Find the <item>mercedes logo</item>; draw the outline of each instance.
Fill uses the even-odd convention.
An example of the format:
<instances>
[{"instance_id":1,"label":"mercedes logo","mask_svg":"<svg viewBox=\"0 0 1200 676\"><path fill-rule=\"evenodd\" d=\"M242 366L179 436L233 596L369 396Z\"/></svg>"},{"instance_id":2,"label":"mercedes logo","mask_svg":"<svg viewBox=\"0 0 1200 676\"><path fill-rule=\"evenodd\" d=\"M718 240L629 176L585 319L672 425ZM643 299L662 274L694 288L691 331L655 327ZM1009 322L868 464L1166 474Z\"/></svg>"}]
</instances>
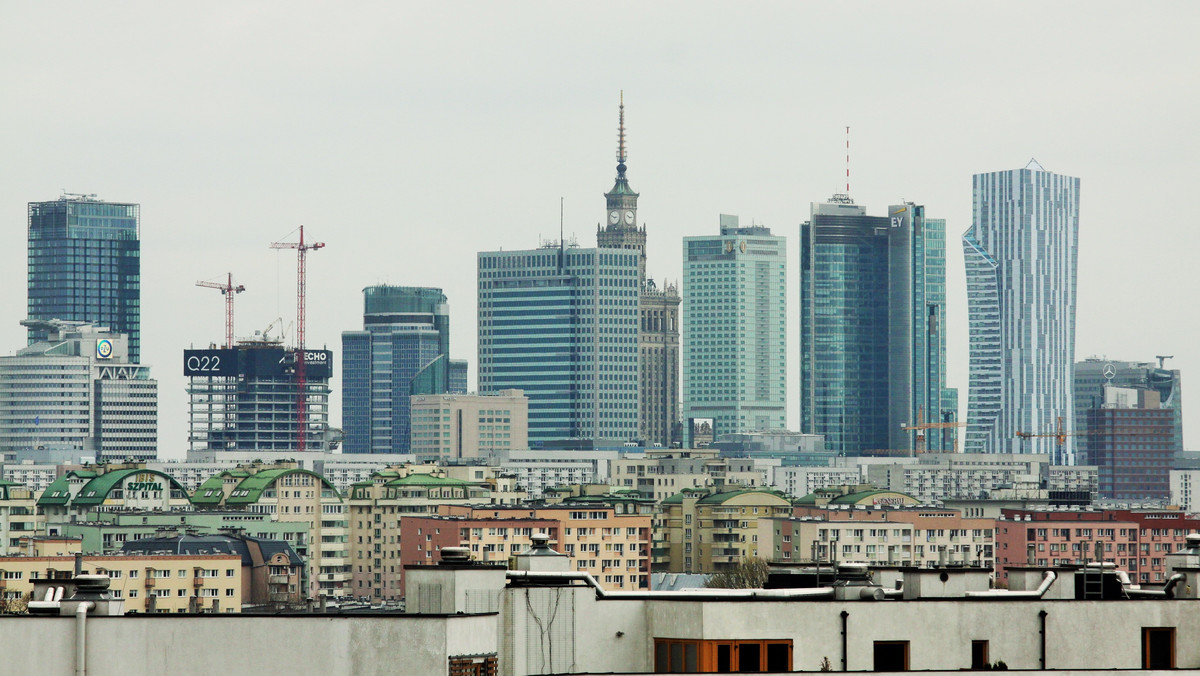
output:
<instances>
[{"instance_id":1,"label":"mercedes logo","mask_svg":"<svg viewBox=\"0 0 1200 676\"><path fill-rule=\"evenodd\" d=\"M1104 377L1108 380L1112 380L1115 376L1116 372L1114 367L1111 363L1107 364L1103 367L1103 373Z\"/></svg>"}]
</instances>

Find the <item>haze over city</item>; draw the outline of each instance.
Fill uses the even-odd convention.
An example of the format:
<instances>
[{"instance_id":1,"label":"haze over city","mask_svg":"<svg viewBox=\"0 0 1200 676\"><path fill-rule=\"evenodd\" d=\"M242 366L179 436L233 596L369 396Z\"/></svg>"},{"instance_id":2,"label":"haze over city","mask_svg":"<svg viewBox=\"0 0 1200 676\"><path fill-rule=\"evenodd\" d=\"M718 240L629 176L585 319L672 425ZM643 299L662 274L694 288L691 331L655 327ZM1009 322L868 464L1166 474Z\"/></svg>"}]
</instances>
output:
<instances>
[{"instance_id":1,"label":"haze over city","mask_svg":"<svg viewBox=\"0 0 1200 676\"><path fill-rule=\"evenodd\" d=\"M218 295L193 283L231 273L248 290L237 298L237 335L295 318L295 256L267 248L304 223L309 237L328 244L309 258L308 345L332 348L340 365L340 333L361 327L362 287L378 283L442 287L450 299L452 356L470 361L470 383L476 376L476 251L533 247L558 235L561 197L566 236L591 247L614 173L618 98L625 93L629 177L648 236L649 276L661 280L681 277L681 237L716 233L719 213L737 214L789 238L789 427L798 428L797 229L813 203L845 190L845 127L850 126L850 196L875 216L902 199L925 204L930 217L947 219L949 383L967 400L966 309L959 235L971 225L971 174L1022 167L1034 156L1047 170L1081 178L1076 355L1147 361L1162 353L1186 375L1195 365L1196 315L1186 300L1200 290L1190 255L1196 242L1185 199L1200 180L1200 142L1190 126L1200 109L1193 78L1200 51L1193 38L1200 12L1192 3L817 4L615 3L585 6L532 3L458 5L294 3L184 7L157 3L8 5L0 13L3 161L0 177L0 216L12 238L4 256L8 292L0 302L0 353L24 346L26 204L71 192L142 204L142 360L159 380L159 453L164 458L183 457L187 435L181 350L223 340L223 306ZM334 368L332 424L337 425L340 366ZM1188 413L1184 428L1191 439L1200 414Z\"/></svg>"}]
</instances>

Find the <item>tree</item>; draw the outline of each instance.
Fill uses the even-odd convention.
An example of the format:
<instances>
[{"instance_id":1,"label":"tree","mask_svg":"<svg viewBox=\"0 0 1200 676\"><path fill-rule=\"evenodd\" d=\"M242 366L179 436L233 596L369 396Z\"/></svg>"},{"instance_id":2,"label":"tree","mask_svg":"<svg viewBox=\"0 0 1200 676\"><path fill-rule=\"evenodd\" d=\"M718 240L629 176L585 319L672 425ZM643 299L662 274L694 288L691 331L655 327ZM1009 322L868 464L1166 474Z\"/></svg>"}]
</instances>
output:
<instances>
[{"instance_id":1,"label":"tree","mask_svg":"<svg viewBox=\"0 0 1200 676\"><path fill-rule=\"evenodd\" d=\"M745 557L731 568L713 574L706 583L706 588L740 589L762 588L768 577L769 567L766 560L756 557Z\"/></svg>"}]
</instances>

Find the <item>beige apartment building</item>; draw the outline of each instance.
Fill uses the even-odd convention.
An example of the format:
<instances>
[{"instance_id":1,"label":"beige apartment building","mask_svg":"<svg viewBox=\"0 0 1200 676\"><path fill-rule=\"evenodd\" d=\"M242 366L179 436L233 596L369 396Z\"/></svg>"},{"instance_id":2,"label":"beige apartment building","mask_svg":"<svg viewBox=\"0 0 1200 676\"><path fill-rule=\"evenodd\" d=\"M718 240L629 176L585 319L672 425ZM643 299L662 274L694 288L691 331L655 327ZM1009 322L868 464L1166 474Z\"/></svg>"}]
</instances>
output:
<instances>
[{"instance_id":1,"label":"beige apartment building","mask_svg":"<svg viewBox=\"0 0 1200 676\"><path fill-rule=\"evenodd\" d=\"M432 462L486 457L528 448L528 399L520 389L506 389L492 395L458 394L432 395L415 395L411 397L410 451L422 462Z\"/></svg>"},{"instance_id":2,"label":"beige apartment building","mask_svg":"<svg viewBox=\"0 0 1200 676\"><path fill-rule=\"evenodd\" d=\"M38 532L38 526L43 519L36 514L36 504L32 490L21 484L0 479L0 555L7 555L16 551L19 547L21 538Z\"/></svg>"},{"instance_id":3,"label":"beige apartment building","mask_svg":"<svg viewBox=\"0 0 1200 676\"><path fill-rule=\"evenodd\" d=\"M430 465L400 465L376 472L370 480L353 484L349 497L349 544L350 585L355 596L371 595L376 598L392 599L401 591L402 563L400 520L402 516L423 516L437 513L439 505L454 504L488 504L492 489L482 481L476 482L447 476L446 469Z\"/></svg>"},{"instance_id":4,"label":"beige apartment building","mask_svg":"<svg viewBox=\"0 0 1200 676\"><path fill-rule=\"evenodd\" d=\"M348 540L348 507L337 489L321 475L298 468L295 462L282 462L271 464L257 463L223 471L204 482L191 497L196 509L229 509L269 515L274 521L307 523L309 527L309 541L306 547L295 547L298 553L307 560L309 568L309 594L313 596L341 597L348 594L350 586Z\"/></svg>"},{"instance_id":5,"label":"beige apartment building","mask_svg":"<svg viewBox=\"0 0 1200 676\"><path fill-rule=\"evenodd\" d=\"M184 555L156 556L84 556L83 573L107 574L111 580L110 590L114 597L125 600L125 613L185 613L191 610L226 613L239 613L243 603L250 601L245 595L247 585L240 555ZM29 600L36 582L42 587L41 581L49 581L51 589L57 581L67 582L75 573L75 556L0 557L0 589L5 600L18 599Z\"/></svg>"},{"instance_id":6,"label":"beige apartment building","mask_svg":"<svg viewBox=\"0 0 1200 676\"><path fill-rule=\"evenodd\" d=\"M965 518L954 509L908 508L803 510L806 515L765 520L759 523L758 541L770 544L763 547L763 557L775 562L805 562L816 561L928 567L951 564L993 567L995 562L995 521L991 519Z\"/></svg>"},{"instance_id":7,"label":"beige apartment building","mask_svg":"<svg viewBox=\"0 0 1200 676\"><path fill-rule=\"evenodd\" d=\"M769 557L769 542L760 543L760 523L765 519L790 517L792 513L791 503L783 493L765 489L712 492L700 489L690 489L663 500L654 533L652 561L655 572L711 573L725 570L737 565L743 558Z\"/></svg>"},{"instance_id":8,"label":"beige apartment building","mask_svg":"<svg viewBox=\"0 0 1200 676\"><path fill-rule=\"evenodd\" d=\"M603 588L614 590L649 589L650 552L653 518L651 507L641 502L593 496L573 503L566 503L545 507L467 507L447 506L440 509L441 513L473 520L501 519L510 520L530 519L554 525L547 533L551 535L550 547L571 558L571 570L590 573ZM511 554L530 546L529 532L523 532L516 543L496 539L492 528L478 530L472 529L463 543L471 548L476 558L495 560L495 555L483 553L503 551Z\"/></svg>"},{"instance_id":9,"label":"beige apartment building","mask_svg":"<svg viewBox=\"0 0 1200 676\"><path fill-rule=\"evenodd\" d=\"M742 488L757 488L767 485L766 469L756 465L751 458L721 458L717 449L656 449L647 451L640 457L627 457L610 461L610 484L622 489L633 489L643 496L660 502L687 489L710 489L717 492Z\"/></svg>"}]
</instances>

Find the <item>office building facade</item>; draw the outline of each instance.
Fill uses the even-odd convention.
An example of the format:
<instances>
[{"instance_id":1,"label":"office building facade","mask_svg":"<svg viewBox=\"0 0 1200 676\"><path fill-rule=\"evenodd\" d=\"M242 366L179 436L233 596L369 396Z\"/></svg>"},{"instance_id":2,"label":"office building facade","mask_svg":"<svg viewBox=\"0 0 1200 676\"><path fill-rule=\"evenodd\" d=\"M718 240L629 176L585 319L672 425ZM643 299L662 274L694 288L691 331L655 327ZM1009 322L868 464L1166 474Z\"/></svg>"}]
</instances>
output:
<instances>
[{"instance_id":1,"label":"office building facade","mask_svg":"<svg viewBox=\"0 0 1200 676\"><path fill-rule=\"evenodd\" d=\"M1017 437L1017 432L1052 435L1057 428L1059 418L1070 422L1074 417L1073 383L1079 194L1080 179L1051 173L1032 160L1024 169L977 174L973 178L973 225L963 236L970 336L969 392L965 450L969 452L1050 453L1055 464L1076 464L1076 440L1069 435L1061 445L1053 436Z\"/></svg>"},{"instance_id":2,"label":"office building facade","mask_svg":"<svg viewBox=\"0 0 1200 676\"><path fill-rule=\"evenodd\" d=\"M786 238L770 234L770 229L762 225L740 226L737 216L720 215L720 235L683 238L683 327L684 343L682 376L684 420L712 419L714 435L786 428Z\"/></svg>"},{"instance_id":3,"label":"office building facade","mask_svg":"<svg viewBox=\"0 0 1200 676\"><path fill-rule=\"evenodd\" d=\"M410 425L410 396L424 394L443 394L451 391L451 381L465 381L465 364L456 368L449 358L449 313L447 300L441 289L415 287L373 286L364 289L364 330L343 332L343 424L346 453L404 453L409 451Z\"/></svg>"},{"instance_id":4,"label":"office building facade","mask_svg":"<svg viewBox=\"0 0 1200 676\"><path fill-rule=\"evenodd\" d=\"M411 397L411 451L419 463L468 459L506 457L510 451L528 449L528 400L520 390L502 390L492 396L457 394L431 395L415 395Z\"/></svg>"},{"instance_id":5,"label":"office building facade","mask_svg":"<svg viewBox=\"0 0 1200 676\"><path fill-rule=\"evenodd\" d=\"M80 322L108 328L127 337L129 362L140 363L140 205L99 201L92 195L64 195L57 201L28 203L28 272L27 313L29 319ZM30 345L47 337L46 329L37 324L28 328Z\"/></svg>"},{"instance_id":6,"label":"office building facade","mask_svg":"<svg viewBox=\"0 0 1200 676\"><path fill-rule=\"evenodd\" d=\"M646 229L639 223L637 208L639 194L630 187L627 176L623 96L619 114L617 164L617 175L612 189L605 194L606 217L605 224L597 228L598 247L635 251L638 255L638 283L641 290L639 338L639 435L645 445L667 447L678 440L680 331L678 322L681 300L677 285L664 282L661 287L646 275Z\"/></svg>"},{"instance_id":7,"label":"office building facade","mask_svg":"<svg viewBox=\"0 0 1200 676\"><path fill-rule=\"evenodd\" d=\"M80 322L27 320L22 322L30 331L47 337L9 356L0 357L0 453L39 448L94 453L97 462L157 459L157 381L150 377L150 368L131 361L127 336Z\"/></svg>"},{"instance_id":8,"label":"office building facade","mask_svg":"<svg viewBox=\"0 0 1200 676\"><path fill-rule=\"evenodd\" d=\"M945 387L945 221L925 217L925 207L911 203L891 206L886 217L869 216L846 195L835 195L828 203L813 203L810 220L801 226L801 422L803 431L825 436L827 447L838 453L853 454L879 449L956 450L954 428L929 429L918 436L900 427L920 422L953 422L957 417L957 391Z\"/></svg>"},{"instance_id":9,"label":"office building facade","mask_svg":"<svg viewBox=\"0 0 1200 676\"><path fill-rule=\"evenodd\" d=\"M1172 357L1163 356L1158 363L1111 360L1095 357L1076 362L1074 372L1074 400L1075 412L1074 425L1069 431L1074 433L1077 438L1088 436L1087 418L1090 410L1104 407L1106 386L1151 389L1158 393L1159 407L1172 410L1174 418L1173 431L1174 436L1173 443L1181 451L1183 447L1182 420L1182 379L1180 369L1166 369L1164 360Z\"/></svg>"},{"instance_id":10,"label":"office building facade","mask_svg":"<svg viewBox=\"0 0 1200 676\"><path fill-rule=\"evenodd\" d=\"M529 400L529 440L532 448L541 448L548 442L573 439L630 441L639 436L639 379L638 341L639 311L639 253L628 249L580 249L561 242L530 250L484 252L478 253L478 393L493 394L506 389L522 389Z\"/></svg>"},{"instance_id":11,"label":"office building facade","mask_svg":"<svg viewBox=\"0 0 1200 676\"><path fill-rule=\"evenodd\" d=\"M1100 497L1119 500L1166 500L1170 498L1170 472L1176 452L1182 450L1176 442L1175 433L1176 411L1163 405L1159 392L1150 388L1120 387L1108 385L1103 387L1104 398L1101 406L1089 408L1086 413L1088 433L1082 441L1087 451L1088 463L1098 467Z\"/></svg>"}]
</instances>

